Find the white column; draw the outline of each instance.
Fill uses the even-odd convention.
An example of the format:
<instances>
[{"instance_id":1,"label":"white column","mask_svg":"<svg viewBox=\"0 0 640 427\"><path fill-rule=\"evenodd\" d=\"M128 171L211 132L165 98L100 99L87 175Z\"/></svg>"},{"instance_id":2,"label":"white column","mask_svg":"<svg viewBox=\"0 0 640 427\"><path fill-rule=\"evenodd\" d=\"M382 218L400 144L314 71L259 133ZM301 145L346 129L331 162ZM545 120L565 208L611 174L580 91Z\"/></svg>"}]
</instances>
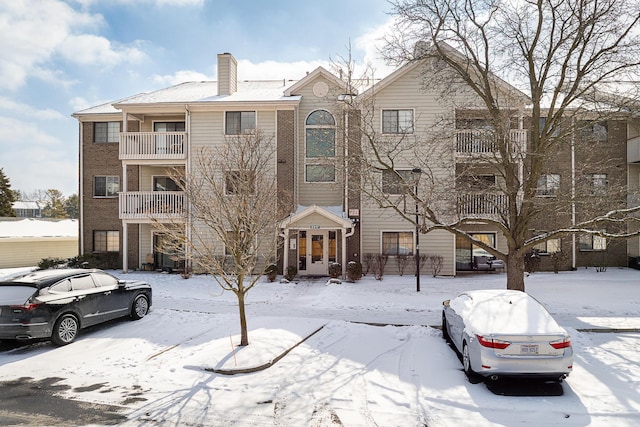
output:
<instances>
[{"instance_id":1,"label":"white column","mask_svg":"<svg viewBox=\"0 0 640 427\"><path fill-rule=\"evenodd\" d=\"M122 238L123 244L123 273L127 273L128 271L128 230L127 223L123 221L123 234Z\"/></svg>"},{"instance_id":2,"label":"white column","mask_svg":"<svg viewBox=\"0 0 640 427\"><path fill-rule=\"evenodd\" d=\"M283 256L283 274L286 274L288 266L289 258L289 248L290 250L289 243L290 236L289 234L289 230L288 228L284 230L284 241L285 239L283 246L284 251Z\"/></svg>"},{"instance_id":3,"label":"white column","mask_svg":"<svg viewBox=\"0 0 640 427\"><path fill-rule=\"evenodd\" d=\"M346 229L341 229L342 252L342 278L344 279L346 278L347 256L346 235Z\"/></svg>"}]
</instances>

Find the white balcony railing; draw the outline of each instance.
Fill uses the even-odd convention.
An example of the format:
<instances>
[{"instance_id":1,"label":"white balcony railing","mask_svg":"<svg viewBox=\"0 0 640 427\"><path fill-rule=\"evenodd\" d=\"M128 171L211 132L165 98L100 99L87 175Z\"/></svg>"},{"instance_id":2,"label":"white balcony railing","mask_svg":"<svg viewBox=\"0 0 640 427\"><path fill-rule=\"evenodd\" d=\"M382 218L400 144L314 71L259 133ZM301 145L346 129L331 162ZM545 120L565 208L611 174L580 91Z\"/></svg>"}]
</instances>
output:
<instances>
[{"instance_id":1,"label":"white balcony railing","mask_svg":"<svg viewBox=\"0 0 640 427\"><path fill-rule=\"evenodd\" d=\"M179 191L142 191L138 192L123 192L119 193L119 219L133 219L146 220L155 219L160 220L175 219L177 220L184 217L185 202L184 193Z\"/></svg>"},{"instance_id":2,"label":"white balcony railing","mask_svg":"<svg viewBox=\"0 0 640 427\"><path fill-rule=\"evenodd\" d=\"M508 199L506 195L497 193L486 193L482 194L468 193L461 193L457 195L457 211L459 216L494 216L499 215L507 211L507 203Z\"/></svg>"},{"instance_id":3,"label":"white balcony railing","mask_svg":"<svg viewBox=\"0 0 640 427\"><path fill-rule=\"evenodd\" d=\"M475 129L459 129L455 131L456 154L461 155L479 155L497 153L496 135L492 131ZM510 130L510 139L512 146L512 150L522 150L526 147L527 135L526 130Z\"/></svg>"},{"instance_id":4,"label":"white balcony railing","mask_svg":"<svg viewBox=\"0 0 640 427\"><path fill-rule=\"evenodd\" d=\"M119 149L119 156L120 160L179 160L186 159L187 154L186 152L187 132L120 132Z\"/></svg>"}]
</instances>

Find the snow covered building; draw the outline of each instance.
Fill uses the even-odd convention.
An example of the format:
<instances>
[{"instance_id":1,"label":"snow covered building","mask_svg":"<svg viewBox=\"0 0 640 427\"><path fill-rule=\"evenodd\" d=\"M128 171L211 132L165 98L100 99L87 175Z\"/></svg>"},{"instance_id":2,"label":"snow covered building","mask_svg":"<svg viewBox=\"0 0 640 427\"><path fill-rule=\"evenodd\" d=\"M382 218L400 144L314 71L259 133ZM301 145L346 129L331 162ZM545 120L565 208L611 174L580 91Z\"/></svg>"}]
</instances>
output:
<instances>
[{"instance_id":1,"label":"snow covered building","mask_svg":"<svg viewBox=\"0 0 640 427\"><path fill-rule=\"evenodd\" d=\"M118 252L124 269L161 268L181 268L170 256L157 251L163 237L154 227L150 212L155 220L171 220L182 215L185 204L179 188L166 174L167 167L192 171L195 166L193 156L197 148L242 132L245 128L258 129L274 138L277 145L275 168L279 188L293 195L291 214L280 223L283 245L278 257L282 267L295 266L299 275L326 275L331 262L363 261L365 254L389 254L391 261L387 272L394 274L394 257L400 254L414 255L417 235L414 226L390 210L381 208L361 192L361 177L350 169L348 162L350 143L360 137L362 117L349 114L344 100L352 95L346 81L321 67L296 81L237 81L237 61L230 53L218 54L218 80L185 83L82 110L72 114L79 122L80 166L80 253ZM488 145L478 137L485 123L481 108L470 108L468 103L444 104L436 90L424 91L424 63L418 62L403 66L371 87L368 94L376 97L370 124L377 133L391 139L435 128L442 117L449 117L454 136L447 146L438 147L439 163L431 172L443 181L455 182L457 173ZM469 241L441 230L420 236L420 253L441 255L443 263L440 275L485 269L486 255ZM612 166L618 173L612 183L634 174L636 192L640 174L639 159L626 158L627 133L635 135L634 143L639 146L640 130L621 122L610 126L607 138L620 148L621 163ZM527 96L503 82L504 90L513 93L514 120L510 131L512 139L524 147L527 143ZM452 201L471 215L494 215L495 198L486 204L486 192L481 196L453 191L450 195ZM506 243L498 228L470 223L464 227L476 237L501 250L506 250ZM575 239L549 243L553 248L540 248L543 255L566 244L573 257L564 263L569 267L586 264ZM627 255L640 256L640 248L636 239L612 255L611 264L626 265ZM490 169L477 164L476 184L494 185L497 179ZM582 254L613 250L601 242L592 240L589 248L585 243ZM401 174L417 169L410 158L397 167ZM543 186L553 191L557 172L549 172ZM393 192L393 180L382 175L381 187ZM593 179L605 179L596 170ZM429 65L435 70L439 65L435 62Z\"/></svg>"}]
</instances>

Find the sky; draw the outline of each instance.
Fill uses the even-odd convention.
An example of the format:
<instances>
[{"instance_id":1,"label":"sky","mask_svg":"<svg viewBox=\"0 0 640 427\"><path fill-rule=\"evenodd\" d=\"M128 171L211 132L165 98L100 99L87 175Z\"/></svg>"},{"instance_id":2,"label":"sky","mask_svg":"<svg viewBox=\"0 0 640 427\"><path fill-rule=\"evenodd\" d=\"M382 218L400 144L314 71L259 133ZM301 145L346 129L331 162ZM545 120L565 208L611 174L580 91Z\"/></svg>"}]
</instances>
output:
<instances>
[{"instance_id":1,"label":"sky","mask_svg":"<svg viewBox=\"0 0 640 427\"><path fill-rule=\"evenodd\" d=\"M123 279L149 281L154 292L151 312L139 321L124 320L81 332L74 343L58 348L45 341L0 352L0 380L17 381L38 393L56 390L45 398L60 398L59 405L29 407L30 413L63 414L71 399L92 404L116 405L126 419L119 427L161 426L437 426L441 427L548 426L578 427L591 426L640 426L640 353L638 349L640 323L638 270L610 268L605 272L582 268L572 272L537 272L525 278L527 291L543 304L571 337L574 356L572 374L561 384L494 382L473 384L466 379L460 360L440 332L442 301L472 289L505 289L506 274L485 274L454 277L423 277L421 292L416 292L414 275L399 276L390 270L380 281L369 275L354 283L335 283L321 279L290 282L260 282L246 297L249 346L240 348L236 295L223 291L209 275L194 275L187 280L176 274L160 274L149 272L113 273ZM290 348L290 352L267 368L245 374L225 375L212 370L234 371L268 366ZM84 424L67 418L67 422L42 422L51 425ZM0 280L18 271L0 269ZM373 326L367 322L404 326ZM17 410L9 414L24 422ZM93 420L90 425L106 425Z\"/></svg>"},{"instance_id":2,"label":"sky","mask_svg":"<svg viewBox=\"0 0 640 427\"><path fill-rule=\"evenodd\" d=\"M216 79L216 54L226 52L232 53L238 61L239 79L299 79L320 65L329 67L332 62L350 54L357 63L372 63L380 78L389 71L379 58L380 37L391 27L390 5L384 0L325 0L321 1L275 0L14 0L0 2L0 166L10 181L11 188L28 194L38 190L58 189L66 196L78 193L78 123L70 114L88 107L187 81Z\"/></svg>"}]
</instances>

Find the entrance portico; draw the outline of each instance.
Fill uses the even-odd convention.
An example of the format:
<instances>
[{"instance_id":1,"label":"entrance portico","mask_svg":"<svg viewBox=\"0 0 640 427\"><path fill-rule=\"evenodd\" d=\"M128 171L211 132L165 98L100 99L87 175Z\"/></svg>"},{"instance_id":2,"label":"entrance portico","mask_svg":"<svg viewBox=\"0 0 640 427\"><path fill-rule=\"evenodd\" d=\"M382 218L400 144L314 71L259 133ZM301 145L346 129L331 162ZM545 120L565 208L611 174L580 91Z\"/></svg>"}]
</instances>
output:
<instances>
[{"instance_id":1,"label":"entrance portico","mask_svg":"<svg viewBox=\"0 0 640 427\"><path fill-rule=\"evenodd\" d=\"M330 263L339 262L342 267L342 275L345 276L347 260L347 248L346 239L354 234L355 226L350 219L344 218L328 208L313 205L309 207L300 207L297 212L281 222L281 236L285 240L283 261L284 269L291 265L296 265L299 275L311 275L324 276L328 275ZM290 260L290 256L296 258Z\"/></svg>"}]
</instances>

